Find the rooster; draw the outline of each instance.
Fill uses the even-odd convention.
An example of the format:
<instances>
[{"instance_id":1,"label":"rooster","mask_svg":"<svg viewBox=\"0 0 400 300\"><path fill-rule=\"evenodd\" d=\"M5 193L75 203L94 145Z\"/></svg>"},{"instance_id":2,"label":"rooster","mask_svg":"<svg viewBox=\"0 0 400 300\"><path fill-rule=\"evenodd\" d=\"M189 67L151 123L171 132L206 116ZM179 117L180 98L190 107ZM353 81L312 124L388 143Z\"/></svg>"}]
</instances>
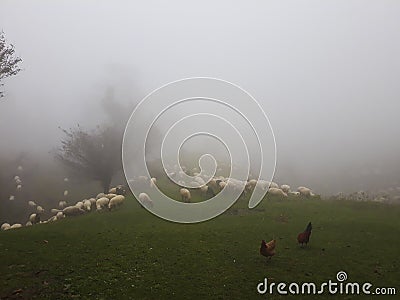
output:
<instances>
[{"instance_id":1,"label":"rooster","mask_svg":"<svg viewBox=\"0 0 400 300\"><path fill-rule=\"evenodd\" d=\"M275 253L276 240L274 239L267 243L266 244L265 240L262 240L260 250L260 254L271 259L272 256L276 254Z\"/></svg>"},{"instance_id":2,"label":"rooster","mask_svg":"<svg viewBox=\"0 0 400 300\"><path fill-rule=\"evenodd\" d=\"M302 247L305 243L306 244L306 246L309 241L312 229L312 225L311 222L309 222L304 232L300 233L297 237L298 243L302 245Z\"/></svg>"}]
</instances>

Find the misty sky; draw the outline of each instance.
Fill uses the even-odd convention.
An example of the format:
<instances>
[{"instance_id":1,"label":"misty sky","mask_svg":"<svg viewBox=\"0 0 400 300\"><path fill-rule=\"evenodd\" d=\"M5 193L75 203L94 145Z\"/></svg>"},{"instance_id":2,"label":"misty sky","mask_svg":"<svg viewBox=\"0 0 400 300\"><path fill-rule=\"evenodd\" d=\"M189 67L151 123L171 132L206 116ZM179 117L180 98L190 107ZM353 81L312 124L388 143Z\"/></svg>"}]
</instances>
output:
<instances>
[{"instance_id":1,"label":"misty sky","mask_svg":"<svg viewBox=\"0 0 400 300\"><path fill-rule=\"evenodd\" d=\"M247 90L259 101L269 117L276 136L278 155L278 169L296 169L296 174L312 185L325 177L325 183L320 185L321 190L329 190L327 186L336 169L353 164L357 166L398 163L399 143L400 83L400 1L393 1L133 1L0 1L0 27L23 60L23 71L5 81L6 96L0 103L0 132L2 153L19 150L48 151L58 143L60 134L58 126L66 127L79 123L88 126L101 123L105 118L99 103L108 87L114 87L121 101L137 102L148 93L166 83L186 77L199 76L217 77L237 84ZM353 175L342 174L342 180Z\"/></svg>"}]
</instances>

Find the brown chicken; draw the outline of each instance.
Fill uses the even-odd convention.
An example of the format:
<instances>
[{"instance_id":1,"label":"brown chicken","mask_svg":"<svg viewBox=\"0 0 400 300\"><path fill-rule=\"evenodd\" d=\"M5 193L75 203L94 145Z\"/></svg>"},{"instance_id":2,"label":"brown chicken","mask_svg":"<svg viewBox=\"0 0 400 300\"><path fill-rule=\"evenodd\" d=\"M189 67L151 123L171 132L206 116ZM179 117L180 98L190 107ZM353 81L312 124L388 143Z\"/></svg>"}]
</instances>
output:
<instances>
[{"instance_id":1,"label":"brown chicken","mask_svg":"<svg viewBox=\"0 0 400 300\"><path fill-rule=\"evenodd\" d=\"M304 244L306 244L306 246L309 241L312 229L312 225L311 222L309 222L304 232L300 233L297 238L299 245L300 243L303 247Z\"/></svg>"},{"instance_id":2,"label":"brown chicken","mask_svg":"<svg viewBox=\"0 0 400 300\"><path fill-rule=\"evenodd\" d=\"M276 240L274 239L267 243L266 244L265 240L262 240L260 250L260 254L271 259L271 257L275 255Z\"/></svg>"}]
</instances>

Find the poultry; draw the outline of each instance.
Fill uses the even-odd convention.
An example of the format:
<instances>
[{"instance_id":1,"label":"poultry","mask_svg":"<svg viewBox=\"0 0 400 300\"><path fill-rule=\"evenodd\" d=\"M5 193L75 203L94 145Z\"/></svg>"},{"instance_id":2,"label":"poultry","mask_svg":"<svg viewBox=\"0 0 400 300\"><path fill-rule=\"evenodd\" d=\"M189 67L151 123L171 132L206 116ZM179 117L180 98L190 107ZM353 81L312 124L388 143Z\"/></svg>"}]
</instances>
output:
<instances>
[{"instance_id":1,"label":"poultry","mask_svg":"<svg viewBox=\"0 0 400 300\"><path fill-rule=\"evenodd\" d=\"M309 222L304 232L300 233L297 237L298 242L302 247L305 243L306 244L306 246L309 241L312 229L312 225L311 222Z\"/></svg>"},{"instance_id":2,"label":"poultry","mask_svg":"<svg viewBox=\"0 0 400 300\"><path fill-rule=\"evenodd\" d=\"M265 240L262 240L260 250L260 254L271 259L271 257L275 255L276 240L274 239L267 243L266 244Z\"/></svg>"}]
</instances>

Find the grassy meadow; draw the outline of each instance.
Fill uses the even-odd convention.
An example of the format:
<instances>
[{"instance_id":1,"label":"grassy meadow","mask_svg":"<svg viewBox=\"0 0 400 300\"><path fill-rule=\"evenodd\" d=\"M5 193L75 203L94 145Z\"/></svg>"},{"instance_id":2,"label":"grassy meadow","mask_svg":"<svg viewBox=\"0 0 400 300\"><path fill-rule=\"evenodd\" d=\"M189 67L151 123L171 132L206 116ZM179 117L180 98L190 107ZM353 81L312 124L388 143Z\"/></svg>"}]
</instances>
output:
<instances>
[{"instance_id":1,"label":"grassy meadow","mask_svg":"<svg viewBox=\"0 0 400 300\"><path fill-rule=\"evenodd\" d=\"M132 196L128 196L123 206L112 212L93 212L82 216L66 218L53 223L0 232L0 299L235 299L369 299L373 296L330 295L326 294L313 296L307 295L258 295L256 285L266 277L271 282L311 282L320 283L336 279L337 271L346 271L349 282L370 282L376 287L396 287L399 294L400 264L399 254L400 244L400 207L374 203L309 199L291 196L285 199L267 196L255 210L246 210L247 197L240 200L224 214L210 221L188 225L172 223L158 218L142 208ZM276 255L269 261L258 253L261 239L268 240L277 239ZM297 234L304 230L309 220L314 225L309 245L301 249L296 240ZM160 181L164 191L173 193L175 189ZM194 193L193 199L198 201L201 195ZM395 299L399 296L381 297Z\"/></svg>"}]
</instances>

